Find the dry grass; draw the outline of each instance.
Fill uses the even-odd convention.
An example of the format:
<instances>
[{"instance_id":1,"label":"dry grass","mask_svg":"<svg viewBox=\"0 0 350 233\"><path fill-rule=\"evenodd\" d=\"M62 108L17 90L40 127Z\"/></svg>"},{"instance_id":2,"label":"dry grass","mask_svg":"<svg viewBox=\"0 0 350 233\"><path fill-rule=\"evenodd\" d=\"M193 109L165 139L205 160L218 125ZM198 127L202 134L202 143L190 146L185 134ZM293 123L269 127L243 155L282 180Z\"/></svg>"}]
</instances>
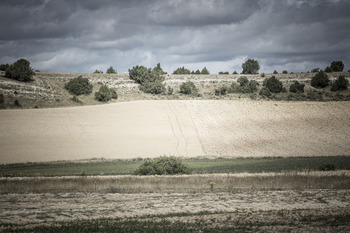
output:
<instances>
[{"instance_id":1,"label":"dry grass","mask_svg":"<svg viewBox=\"0 0 350 233\"><path fill-rule=\"evenodd\" d=\"M266 190L293 189L346 189L350 188L350 171L335 171L331 172L312 172L308 173L304 172L268 173L252 174L245 173L237 174L221 174L199 175L163 176L99 176L53 177L19 178L0 178L0 193L53 193L76 192L91 192L114 193L196 193L219 192L234 192L241 189ZM214 182L213 190L211 190L210 182Z\"/></svg>"}]
</instances>

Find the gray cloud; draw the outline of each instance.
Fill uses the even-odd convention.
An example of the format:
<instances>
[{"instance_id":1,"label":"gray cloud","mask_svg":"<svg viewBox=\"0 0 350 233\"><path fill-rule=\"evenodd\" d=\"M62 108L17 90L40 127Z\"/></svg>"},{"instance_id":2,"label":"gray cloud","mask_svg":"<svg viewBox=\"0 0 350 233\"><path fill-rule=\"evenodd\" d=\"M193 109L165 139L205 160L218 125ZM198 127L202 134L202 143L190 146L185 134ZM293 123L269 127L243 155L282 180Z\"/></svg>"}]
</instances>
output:
<instances>
[{"instance_id":1,"label":"gray cloud","mask_svg":"<svg viewBox=\"0 0 350 233\"><path fill-rule=\"evenodd\" d=\"M116 1L110 0L95 1L91 0L38 0L4 1L0 2L0 24L2 31L0 38L0 63L11 63L20 58L24 57L30 60L34 68L46 71L69 72L91 72L97 69L106 70L111 64L120 72L125 72L134 65L154 66L159 62L169 73L180 66L186 66L192 69L201 69L204 65L213 73L224 70L241 72L241 63L248 58L258 59L261 66L261 72L271 72L275 69L286 69L290 71L306 71L316 67L324 68L334 60L342 60L345 64L345 69L350 69L350 18L348 14L350 7L349 0L316 0L312 1L290 0L285 1L251 0L247 1L213 0L198 1L170 0L166 1L156 0L139 1L133 0Z\"/></svg>"}]
</instances>

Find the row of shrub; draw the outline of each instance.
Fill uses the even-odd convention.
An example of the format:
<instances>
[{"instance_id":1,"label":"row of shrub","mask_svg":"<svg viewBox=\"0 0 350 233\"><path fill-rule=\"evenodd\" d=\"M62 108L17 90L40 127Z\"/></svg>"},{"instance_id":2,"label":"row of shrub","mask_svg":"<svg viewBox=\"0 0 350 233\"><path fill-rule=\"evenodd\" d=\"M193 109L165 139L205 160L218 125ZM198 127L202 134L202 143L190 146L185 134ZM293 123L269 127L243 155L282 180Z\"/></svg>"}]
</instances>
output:
<instances>
[{"instance_id":1,"label":"row of shrub","mask_svg":"<svg viewBox=\"0 0 350 233\"><path fill-rule=\"evenodd\" d=\"M173 74L196 74L201 75L199 74L205 75L210 74L210 73L206 67L205 67L200 71L199 69L195 71L191 71L188 69L184 67L181 67L177 68L174 72L173 70Z\"/></svg>"}]
</instances>

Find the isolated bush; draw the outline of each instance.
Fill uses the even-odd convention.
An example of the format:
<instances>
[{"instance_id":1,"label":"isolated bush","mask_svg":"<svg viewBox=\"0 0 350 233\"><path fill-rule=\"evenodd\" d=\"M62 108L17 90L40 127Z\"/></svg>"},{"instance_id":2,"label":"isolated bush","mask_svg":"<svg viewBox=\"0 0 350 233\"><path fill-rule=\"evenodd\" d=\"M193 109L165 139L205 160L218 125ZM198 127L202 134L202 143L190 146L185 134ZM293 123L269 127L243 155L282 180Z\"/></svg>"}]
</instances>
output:
<instances>
[{"instance_id":1,"label":"isolated bush","mask_svg":"<svg viewBox=\"0 0 350 233\"><path fill-rule=\"evenodd\" d=\"M173 74L191 74L191 71L190 70L183 67L181 67L177 68L174 72L173 70Z\"/></svg>"},{"instance_id":2,"label":"isolated bush","mask_svg":"<svg viewBox=\"0 0 350 233\"><path fill-rule=\"evenodd\" d=\"M157 94L161 94L165 92L166 90L164 83L163 85L164 78L165 80L164 76L160 75L160 71L159 69L155 69L147 68L143 66L136 66L131 69L131 71L129 68L129 74L130 78L140 84L140 90L146 93Z\"/></svg>"},{"instance_id":3,"label":"isolated bush","mask_svg":"<svg viewBox=\"0 0 350 233\"><path fill-rule=\"evenodd\" d=\"M15 99L14 102L14 106L18 107L22 107L23 106L19 103L18 99Z\"/></svg>"},{"instance_id":4,"label":"isolated bush","mask_svg":"<svg viewBox=\"0 0 350 233\"><path fill-rule=\"evenodd\" d=\"M180 87L180 93L187 94L195 94L199 91L198 90L193 82L189 81L186 82L181 84Z\"/></svg>"},{"instance_id":5,"label":"isolated bush","mask_svg":"<svg viewBox=\"0 0 350 233\"><path fill-rule=\"evenodd\" d=\"M24 82L28 82L33 80L32 78L34 74L35 74L33 70L30 66L30 62L24 59L20 59L18 60L7 68L5 74L6 77L20 81Z\"/></svg>"},{"instance_id":6,"label":"isolated bush","mask_svg":"<svg viewBox=\"0 0 350 233\"><path fill-rule=\"evenodd\" d=\"M188 174L190 173L190 169L185 165L184 165L180 159L173 156L163 156L152 160L148 160L141 164L139 168L135 171L134 170L134 175L169 175L184 174Z\"/></svg>"},{"instance_id":7,"label":"isolated bush","mask_svg":"<svg viewBox=\"0 0 350 233\"><path fill-rule=\"evenodd\" d=\"M344 68L344 65L342 61L333 61L331 64L330 69L331 67L332 72L342 72Z\"/></svg>"},{"instance_id":8,"label":"isolated bush","mask_svg":"<svg viewBox=\"0 0 350 233\"><path fill-rule=\"evenodd\" d=\"M269 89L270 92L275 93L279 93L283 91L283 86L282 82L278 80L275 76L271 76L273 77L267 78L265 79L263 83L263 87L264 86Z\"/></svg>"},{"instance_id":9,"label":"isolated bush","mask_svg":"<svg viewBox=\"0 0 350 233\"><path fill-rule=\"evenodd\" d=\"M96 69L94 72L94 73L98 73L103 74L103 71L99 70Z\"/></svg>"},{"instance_id":10,"label":"isolated bush","mask_svg":"<svg viewBox=\"0 0 350 233\"><path fill-rule=\"evenodd\" d=\"M259 95L267 97L270 97L272 94L268 88L264 87L259 91Z\"/></svg>"},{"instance_id":11,"label":"isolated bush","mask_svg":"<svg viewBox=\"0 0 350 233\"><path fill-rule=\"evenodd\" d=\"M228 89L230 89L226 86L223 86L217 89L215 89L215 95L218 95L216 96L221 95L226 95L228 93Z\"/></svg>"},{"instance_id":12,"label":"isolated bush","mask_svg":"<svg viewBox=\"0 0 350 233\"><path fill-rule=\"evenodd\" d=\"M304 93L304 89L305 85L303 84L301 84L297 81L295 81L294 84L291 85L289 91L289 92L298 93Z\"/></svg>"},{"instance_id":13,"label":"isolated bush","mask_svg":"<svg viewBox=\"0 0 350 233\"><path fill-rule=\"evenodd\" d=\"M65 85L65 89L67 89L71 94L75 95L90 94L92 91L93 86L89 81L87 78L83 78L82 76L78 76L78 77L71 80Z\"/></svg>"},{"instance_id":14,"label":"isolated bush","mask_svg":"<svg viewBox=\"0 0 350 233\"><path fill-rule=\"evenodd\" d=\"M326 163L328 164L320 164L318 168L319 171L331 171L335 170L335 165L333 164Z\"/></svg>"},{"instance_id":15,"label":"isolated bush","mask_svg":"<svg viewBox=\"0 0 350 233\"><path fill-rule=\"evenodd\" d=\"M231 74L239 74L237 73L239 72L235 71Z\"/></svg>"},{"instance_id":16,"label":"isolated bush","mask_svg":"<svg viewBox=\"0 0 350 233\"><path fill-rule=\"evenodd\" d=\"M116 91L107 87L106 85L102 85L97 93L96 91L95 94L95 99L101 102L107 102L113 98L116 99L118 98Z\"/></svg>"},{"instance_id":17,"label":"isolated bush","mask_svg":"<svg viewBox=\"0 0 350 233\"><path fill-rule=\"evenodd\" d=\"M273 73L274 74L278 74L278 73L275 69Z\"/></svg>"},{"instance_id":18,"label":"isolated bush","mask_svg":"<svg viewBox=\"0 0 350 233\"><path fill-rule=\"evenodd\" d=\"M222 75L228 75L230 73L228 71L222 72L224 71L221 71L217 74Z\"/></svg>"},{"instance_id":19,"label":"isolated bush","mask_svg":"<svg viewBox=\"0 0 350 233\"><path fill-rule=\"evenodd\" d=\"M247 77L243 76L241 78L240 76L237 80L238 84L239 83L241 87L243 87L247 84L248 84L249 81Z\"/></svg>"},{"instance_id":20,"label":"isolated bush","mask_svg":"<svg viewBox=\"0 0 350 233\"><path fill-rule=\"evenodd\" d=\"M331 91L338 91L347 90L349 82L345 77L346 76L340 75L337 80L334 81L331 88Z\"/></svg>"},{"instance_id":21,"label":"isolated bush","mask_svg":"<svg viewBox=\"0 0 350 233\"><path fill-rule=\"evenodd\" d=\"M313 78L312 76L311 82L311 86L317 88L323 88L328 86L330 82L330 81L327 74L325 72L322 71L318 72Z\"/></svg>"},{"instance_id":22,"label":"isolated bush","mask_svg":"<svg viewBox=\"0 0 350 233\"><path fill-rule=\"evenodd\" d=\"M242 73L245 74L257 74L260 68L258 61L253 59L249 59L244 63L242 65L243 70Z\"/></svg>"},{"instance_id":23,"label":"isolated bush","mask_svg":"<svg viewBox=\"0 0 350 233\"><path fill-rule=\"evenodd\" d=\"M107 69L106 74L117 74L117 71L111 66Z\"/></svg>"},{"instance_id":24,"label":"isolated bush","mask_svg":"<svg viewBox=\"0 0 350 233\"><path fill-rule=\"evenodd\" d=\"M283 70L282 73L284 74L288 74L288 71L287 70Z\"/></svg>"}]
</instances>

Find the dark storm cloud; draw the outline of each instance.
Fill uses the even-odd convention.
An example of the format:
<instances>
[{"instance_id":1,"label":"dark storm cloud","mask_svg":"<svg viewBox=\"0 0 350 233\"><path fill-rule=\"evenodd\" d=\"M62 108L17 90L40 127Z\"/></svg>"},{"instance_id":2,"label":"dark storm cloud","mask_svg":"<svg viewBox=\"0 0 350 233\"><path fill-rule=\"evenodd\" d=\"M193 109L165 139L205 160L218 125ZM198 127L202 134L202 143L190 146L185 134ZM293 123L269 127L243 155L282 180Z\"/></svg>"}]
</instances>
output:
<instances>
[{"instance_id":1,"label":"dark storm cloud","mask_svg":"<svg viewBox=\"0 0 350 233\"><path fill-rule=\"evenodd\" d=\"M183 65L193 69L201 69L204 65L213 73L224 70L241 72L241 64L248 58L258 59L262 68L260 72L270 72L276 69L287 69L291 71L306 71L316 67L324 67L334 60L343 60L348 70L350 61L350 18L348 14L350 7L350 2L345 0L316 0L312 1L292 0L281 1L277 0L197 0L190 1L182 0L149 0L145 1L127 0L122 1L106 0L99 1L91 0L28 0L4 1L0 1L0 25L2 29L0 36L0 63L10 63L24 56L31 61L34 68L49 71L74 72L91 72L96 69L106 70L111 64L120 72L125 72L134 65L155 66L159 61L169 73Z\"/></svg>"}]
</instances>

